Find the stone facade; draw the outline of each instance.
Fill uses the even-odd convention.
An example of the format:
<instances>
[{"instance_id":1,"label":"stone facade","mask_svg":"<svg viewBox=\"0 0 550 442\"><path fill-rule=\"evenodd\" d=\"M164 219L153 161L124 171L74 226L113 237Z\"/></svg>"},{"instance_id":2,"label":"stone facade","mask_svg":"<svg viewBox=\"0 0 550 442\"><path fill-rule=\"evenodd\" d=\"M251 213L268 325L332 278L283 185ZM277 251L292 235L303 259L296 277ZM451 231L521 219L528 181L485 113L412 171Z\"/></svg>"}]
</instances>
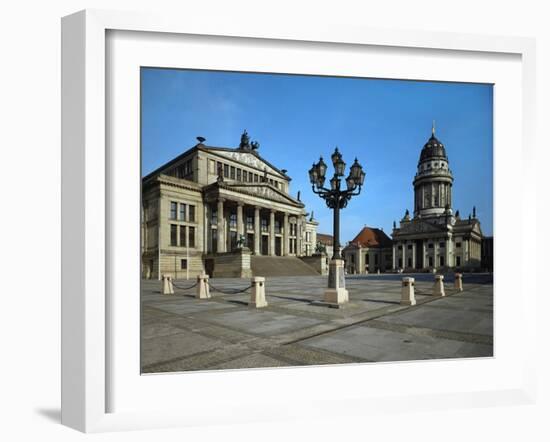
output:
<instances>
[{"instance_id":1,"label":"stone facade","mask_svg":"<svg viewBox=\"0 0 550 442\"><path fill-rule=\"evenodd\" d=\"M346 274L365 274L370 273L385 272L392 269L392 241L381 229L365 226L357 235L354 239L347 244L343 251L343 255L345 262Z\"/></svg>"},{"instance_id":2,"label":"stone facade","mask_svg":"<svg viewBox=\"0 0 550 442\"><path fill-rule=\"evenodd\" d=\"M392 255L392 266L394 270L416 271L420 270L429 271L448 269L478 269L481 265L481 247L482 235L480 223L476 216L475 207L467 219L462 219L457 210L453 215L452 204L452 186L454 180L444 146L435 136L435 130L432 128L432 136L422 149L413 183L414 189L414 215L412 219L407 209L398 227L394 224L392 235L393 240Z\"/></svg>"},{"instance_id":3,"label":"stone facade","mask_svg":"<svg viewBox=\"0 0 550 442\"><path fill-rule=\"evenodd\" d=\"M323 234L319 233L318 232L317 237L316 247L320 246L320 247L324 248L326 256L330 259L331 259L334 253L334 249L333 245L334 243L333 236L328 234Z\"/></svg>"},{"instance_id":4,"label":"stone facade","mask_svg":"<svg viewBox=\"0 0 550 442\"><path fill-rule=\"evenodd\" d=\"M201 138L198 144L142 179L142 277L158 279L164 274L178 278L193 277L203 271L215 275L216 260L227 271L230 254L244 247L254 255L285 256L308 256L315 252L317 222L312 217L306 218L307 214L303 203L289 194L290 177L260 156L257 143L250 143L246 130L238 147L232 148L206 146Z\"/></svg>"}]
</instances>

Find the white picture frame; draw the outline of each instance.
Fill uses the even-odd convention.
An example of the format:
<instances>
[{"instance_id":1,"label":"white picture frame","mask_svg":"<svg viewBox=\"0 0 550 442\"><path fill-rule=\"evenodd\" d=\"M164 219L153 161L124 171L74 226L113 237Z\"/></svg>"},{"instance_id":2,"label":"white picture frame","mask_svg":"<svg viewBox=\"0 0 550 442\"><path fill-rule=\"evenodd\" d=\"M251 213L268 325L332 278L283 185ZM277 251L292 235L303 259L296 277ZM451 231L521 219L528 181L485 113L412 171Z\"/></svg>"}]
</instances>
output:
<instances>
[{"instance_id":1,"label":"white picture frame","mask_svg":"<svg viewBox=\"0 0 550 442\"><path fill-rule=\"evenodd\" d=\"M213 418L223 422L225 413L221 409L207 416L204 411L209 404L202 404L198 397L195 413L160 407L130 411L112 411L108 396L114 387L111 375L113 359L108 337L114 318L108 297L110 256L108 246L112 232L109 227L112 198L108 181L110 174L117 174L116 166L110 163L107 145L106 121L108 117L106 70L108 52L106 38L108 32L146 32L170 35L214 36L262 41L337 45L341 47L375 47L380 51L400 48L404 50L425 49L442 53L470 53L481 59L487 54L500 54L519 57L521 66L521 120L516 122L519 128L521 148L517 151L525 178L535 159L534 133L535 85L535 45L532 39L523 38L369 29L322 25L264 24L213 21L207 22L188 20L184 25L179 17L156 16L151 14L87 10L63 18L62 25L62 358L62 423L85 432L209 424ZM514 376L497 388L464 387L461 393L438 392L437 387L422 392L368 396L360 390L352 396L336 391L326 392L326 398L312 397L308 410L298 406L253 408L254 384L270 378L281 380L268 370L255 371L249 393L235 400L232 421L247 422L310 416L327 407L332 407L332 414L366 414L382 410L392 412L407 410L410 403L421 409L450 408L511 403L533 403L535 394L534 339L525 339L525 351L518 357L521 368L514 367ZM527 256L536 256L534 242L523 241L518 251L521 261L514 286L520 289L523 314L520 318L523 338L534 337L536 324L527 318L535 317L535 281L527 276ZM529 224L535 220L536 195L523 186L515 190L517 197L521 198L520 236L526 237ZM218 384L229 376L234 382L242 382L242 372L208 374L209 382ZM398 364L378 364L367 369L391 371L399 376ZM346 376L357 377L368 368L359 364L346 371ZM283 378L304 376L303 369L283 369ZM338 376L343 367L329 367L323 373ZM495 296L506 289L495 279ZM498 235L495 244L495 267L498 272ZM406 363L410 369L421 363ZM465 363L459 362L461 368L470 369ZM499 170L495 171L497 188Z\"/></svg>"}]
</instances>

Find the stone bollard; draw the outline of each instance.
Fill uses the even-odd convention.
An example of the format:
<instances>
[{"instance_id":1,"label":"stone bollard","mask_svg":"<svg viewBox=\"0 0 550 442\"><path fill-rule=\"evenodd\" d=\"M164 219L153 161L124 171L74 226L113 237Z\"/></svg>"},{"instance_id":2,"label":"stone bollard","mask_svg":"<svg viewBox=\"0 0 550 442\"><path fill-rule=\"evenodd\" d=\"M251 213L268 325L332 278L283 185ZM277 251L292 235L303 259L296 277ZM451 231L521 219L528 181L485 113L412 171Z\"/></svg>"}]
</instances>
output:
<instances>
[{"instance_id":1,"label":"stone bollard","mask_svg":"<svg viewBox=\"0 0 550 442\"><path fill-rule=\"evenodd\" d=\"M252 285L252 289L251 294L250 301L248 305L251 308L260 308L265 307L268 305L266 301L265 294L265 277L253 277L251 281Z\"/></svg>"},{"instance_id":2,"label":"stone bollard","mask_svg":"<svg viewBox=\"0 0 550 442\"><path fill-rule=\"evenodd\" d=\"M457 291L462 292L463 290L462 279L463 275L460 273L455 273L455 276L454 287Z\"/></svg>"},{"instance_id":3,"label":"stone bollard","mask_svg":"<svg viewBox=\"0 0 550 442\"><path fill-rule=\"evenodd\" d=\"M432 295L434 296L438 296L442 297L445 296L444 283L443 285L444 276L442 275L435 275L435 283L434 283Z\"/></svg>"},{"instance_id":4,"label":"stone bollard","mask_svg":"<svg viewBox=\"0 0 550 442\"><path fill-rule=\"evenodd\" d=\"M162 293L163 295L167 295L174 294L174 289L172 281L172 277L167 275L163 275L162 278Z\"/></svg>"},{"instance_id":5,"label":"stone bollard","mask_svg":"<svg viewBox=\"0 0 550 442\"><path fill-rule=\"evenodd\" d=\"M197 280L196 293L195 298L202 299L207 299L211 298L211 295L209 289L209 276L203 272L197 276Z\"/></svg>"},{"instance_id":6,"label":"stone bollard","mask_svg":"<svg viewBox=\"0 0 550 442\"><path fill-rule=\"evenodd\" d=\"M404 277L402 280L401 303L399 304L404 305L416 305L415 295L414 290L414 278L410 277Z\"/></svg>"}]
</instances>

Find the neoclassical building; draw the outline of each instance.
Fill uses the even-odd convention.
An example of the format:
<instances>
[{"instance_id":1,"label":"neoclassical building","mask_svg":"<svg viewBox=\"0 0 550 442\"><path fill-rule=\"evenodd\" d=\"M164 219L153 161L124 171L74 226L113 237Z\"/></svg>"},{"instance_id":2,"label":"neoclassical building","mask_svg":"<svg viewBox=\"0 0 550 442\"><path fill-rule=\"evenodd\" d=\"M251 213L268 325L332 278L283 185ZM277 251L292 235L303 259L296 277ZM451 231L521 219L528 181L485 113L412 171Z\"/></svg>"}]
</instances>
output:
<instances>
[{"instance_id":1,"label":"neoclassical building","mask_svg":"<svg viewBox=\"0 0 550 442\"><path fill-rule=\"evenodd\" d=\"M392 241L382 229L364 226L354 239L347 244L342 253L345 261L346 274L366 274L370 272L385 272L392 269Z\"/></svg>"},{"instance_id":2,"label":"neoclassical building","mask_svg":"<svg viewBox=\"0 0 550 442\"><path fill-rule=\"evenodd\" d=\"M279 169L260 156L258 142L251 142L245 130L238 148L206 146L204 138L198 137L198 144L146 176L142 178L142 277L147 278L158 278L163 274L169 274L177 278L196 275L202 271L215 275L217 269L226 268L239 261L243 268L250 268L249 256L280 256L299 257L312 254L315 250L317 223L312 217L307 218L307 213L298 193L297 199L289 194L290 178L284 169ZM242 254L243 250L251 252Z\"/></svg>"},{"instance_id":3,"label":"neoclassical building","mask_svg":"<svg viewBox=\"0 0 550 442\"><path fill-rule=\"evenodd\" d=\"M435 129L432 127L432 135L422 149L413 183L414 191L414 215L412 219L407 209L398 227L394 224L393 233L392 265L394 270L402 269L406 271L415 270L437 270L442 268L471 269L481 267L481 253L482 233L480 223L476 216L475 207L467 219L461 219L458 209L453 215L452 202L452 188L454 180L444 145L435 136Z\"/></svg>"}]
</instances>

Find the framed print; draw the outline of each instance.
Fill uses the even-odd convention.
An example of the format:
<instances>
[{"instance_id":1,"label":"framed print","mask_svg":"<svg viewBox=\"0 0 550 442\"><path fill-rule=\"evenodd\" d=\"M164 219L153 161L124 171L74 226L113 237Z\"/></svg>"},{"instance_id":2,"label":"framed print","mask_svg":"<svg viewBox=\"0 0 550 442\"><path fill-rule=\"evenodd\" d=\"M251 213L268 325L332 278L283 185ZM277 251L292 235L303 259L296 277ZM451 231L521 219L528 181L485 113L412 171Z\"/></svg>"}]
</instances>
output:
<instances>
[{"instance_id":1,"label":"framed print","mask_svg":"<svg viewBox=\"0 0 550 442\"><path fill-rule=\"evenodd\" d=\"M533 254L534 243L521 241L534 219L534 193L506 178L528 170L533 152L534 45L530 39L342 28L239 26L235 23L181 24L167 17L86 10L63 19L63 328L62 423L86 432L311 417L330 409L337 415L397 411L413 406L432 409L531 401L535 382L531 343L534 282L526 277L527 257ZM511 259L505 234L512 228L522 244ZM509 217L510 200L522 209ZM512 259L516 272L506 272ZM518 305L526 315L518 318Z\"/></svg>"}]
</instances>

